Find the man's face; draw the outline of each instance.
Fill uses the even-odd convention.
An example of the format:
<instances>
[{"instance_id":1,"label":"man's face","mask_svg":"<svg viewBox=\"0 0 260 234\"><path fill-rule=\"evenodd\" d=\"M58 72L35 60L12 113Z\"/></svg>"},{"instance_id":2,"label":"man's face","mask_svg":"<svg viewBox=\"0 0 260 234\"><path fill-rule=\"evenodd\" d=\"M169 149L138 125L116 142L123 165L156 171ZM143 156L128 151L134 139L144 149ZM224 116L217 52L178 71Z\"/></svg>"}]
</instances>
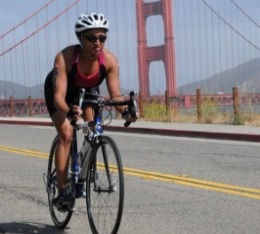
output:
<instances>
[{"instance_id":1,"label":"man's face","mask_svg":"<svg viewBox=\"0 0 260 234\"><path fill-rule=\"evenodd\" d=\"M102 50L104 47L105 42L107 38L106 31L102 29L95 29L91 30L86 31L88 32L83 32L81 36L82 45L84 49L85 50L89 52L92 56L98 56L98 55Z\"/></svg>"}]
</instances>

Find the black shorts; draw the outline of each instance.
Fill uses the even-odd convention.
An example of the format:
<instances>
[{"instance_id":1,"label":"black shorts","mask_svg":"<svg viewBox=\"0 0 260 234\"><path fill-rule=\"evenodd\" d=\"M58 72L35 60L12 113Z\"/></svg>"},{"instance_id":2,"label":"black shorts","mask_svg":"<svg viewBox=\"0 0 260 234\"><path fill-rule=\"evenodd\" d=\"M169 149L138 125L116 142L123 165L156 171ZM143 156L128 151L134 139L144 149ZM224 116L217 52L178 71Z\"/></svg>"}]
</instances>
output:
<instances>
[{"instance_id":1,"label":"black shorts","mask_svg":"<svg viewBox=\"0 0 260 234\"><path fill-rule=\"evenodd\" d=\"M54 104L54 92L53 75L53 71L51 71L47 76L44 85L44 91L45 101L50 117L52 117L52 116L57 110ZM77 101L80 89L79 87L75 87L73 84L73 80L69 80L71 81L68 81L68 87L66 97L66 103L69 105L78 103ZM98 87L89 88L85 88L86 92L94 94L95 93L99 94L99 87L97 86ZM85 98L91 98L96 99L96 97L92 95L85 95Z\"/></svg>"}]
</instances>

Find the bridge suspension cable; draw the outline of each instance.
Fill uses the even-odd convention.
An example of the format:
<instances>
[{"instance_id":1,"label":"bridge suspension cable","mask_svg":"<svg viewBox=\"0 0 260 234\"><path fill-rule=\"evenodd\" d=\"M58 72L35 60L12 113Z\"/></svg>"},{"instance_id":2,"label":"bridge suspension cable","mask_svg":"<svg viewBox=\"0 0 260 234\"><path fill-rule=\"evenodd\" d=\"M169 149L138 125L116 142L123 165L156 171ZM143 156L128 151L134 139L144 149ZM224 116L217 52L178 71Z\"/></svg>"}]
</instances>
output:
<instances>
[{"instance_id":1,"label":"bridge suspension cable","mask_svg":"<svg viewBox=\"0 0 260 234\"><path fill-rule=\"evenodd\" d=\"M0 57L11 51L18 46L22 44L27 40L33 36L37 33L45 28L60 17L61 16L68 11L81 0L77 0L74 2L62 11L49 21L30 34L21 40L17 43L7 49L0 54Z\"/></svg>"},{"instance_id":2,"label":"bridge suspension cable","mask_svg":"<svg viewBox=\"0 0 260 234\"><path fill-rule=\"evenodd\" d=\"M207 7L220 19L232 30L239 36L243 39L253 47L260 52L260 47L259 47L254 43L252 42L246 37L242 34L235 28L226 20L215 10L214 11L213 7L204 0L201 0L205 5Z\"/></svg>"},{"instance_id":3,"label":"bridge suspension cable","mask_svg":"<svg viewBox=\"0 0 260 234\"><path fill-rule=\"evenodd\" d=\"M33 13L33 14L26 18L15 26L2 35L1 34L0 39L2 39L10 33L15 30L19 27L23 25L29 20L34 17L49 6L49 5L55 1L56 0L51 0L42 7Z\"/></svg>"},{"instance_id":4,"label":"bridge suspension cable","mask_svg":"<svg viewBox=\"0 0 260 234\"><path fill-rule=\"evenodd\" d=\"M251 22L255 24L255 27L256 25L259 29L260 27L260 25L245 12L234 0L230 0L233 4L234 5L238 8L241 13L242 11L242 14L246 16Z\"/></svg>"}]
</instances>

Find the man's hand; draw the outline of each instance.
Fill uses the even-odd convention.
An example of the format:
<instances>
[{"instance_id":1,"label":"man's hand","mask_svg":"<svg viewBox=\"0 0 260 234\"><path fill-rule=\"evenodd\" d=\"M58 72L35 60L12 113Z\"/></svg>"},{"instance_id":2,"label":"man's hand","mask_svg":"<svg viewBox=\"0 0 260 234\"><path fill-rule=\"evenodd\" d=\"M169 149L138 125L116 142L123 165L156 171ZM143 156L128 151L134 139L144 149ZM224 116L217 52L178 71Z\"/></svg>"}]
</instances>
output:
<instances>
[{"instance_id":1,"label":"man's hand","mask_svg":"<svg viewBox=\"0 0 260 234\"><path fill-rule=\"evenodd\" d=\"M79 106L75 105L72 105L66 115L67 116L69 120L73 120L76 121L82 118L82 111Z\"/></svg>"},{"instance_id":2,"label":"man's hand","mask_svg":"<svg viewBox=\"0 0 260 234\"><path fill-rule=\"evenodd\" d=\"M122 118L126 120L126 122L130 122L128 123L134 122L136 121L138 117L136 112L134 113L130 113L129 109L127 108L125 108L124 112L122 114Z\"/></svg>"}]
</instances>

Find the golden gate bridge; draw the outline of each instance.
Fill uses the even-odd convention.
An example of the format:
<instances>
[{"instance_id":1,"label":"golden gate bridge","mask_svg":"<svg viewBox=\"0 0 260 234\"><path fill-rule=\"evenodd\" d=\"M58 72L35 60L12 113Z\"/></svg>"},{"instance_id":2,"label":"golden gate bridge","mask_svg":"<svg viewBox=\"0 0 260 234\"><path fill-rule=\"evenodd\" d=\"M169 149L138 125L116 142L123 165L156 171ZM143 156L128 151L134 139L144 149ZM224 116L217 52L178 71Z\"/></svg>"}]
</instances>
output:
<instances>
[{"instance_id":1,"label":"golden gate bridge","mask_svg":"<svg viewBox=\"0 0 260 234\"><path fill-rule=\"evenodd\" d=\"M202 88L202 92L208 95L222 105L231 105L232 87L239 87L244 96L251 99L252 105L260 105L260 72L257 70L260 52L260 27L257 19L249 14L238 1L232 0L132 0L125 1L115 0L94 1L90 0L46 0L42 6L32 12L17 24L5 30L0 37L1 41L0 64L1 68L0 115L4 116L12 113L16 115L31 114L46 114L46 109L43 97L43 84L45 77L51 68L55 54L64 47L77 42L73 29L76 18L83 12L99 11L105 14L110 20L110 26L109 39L106 46L117 55L120 62L120 75L122 90L128 90L133 89L138 91L143 98L154 98L163 99L165 91L175 101L180 105L188 108L195 105L195 93L197 88Z\"/></svg>"}]
</instances>

